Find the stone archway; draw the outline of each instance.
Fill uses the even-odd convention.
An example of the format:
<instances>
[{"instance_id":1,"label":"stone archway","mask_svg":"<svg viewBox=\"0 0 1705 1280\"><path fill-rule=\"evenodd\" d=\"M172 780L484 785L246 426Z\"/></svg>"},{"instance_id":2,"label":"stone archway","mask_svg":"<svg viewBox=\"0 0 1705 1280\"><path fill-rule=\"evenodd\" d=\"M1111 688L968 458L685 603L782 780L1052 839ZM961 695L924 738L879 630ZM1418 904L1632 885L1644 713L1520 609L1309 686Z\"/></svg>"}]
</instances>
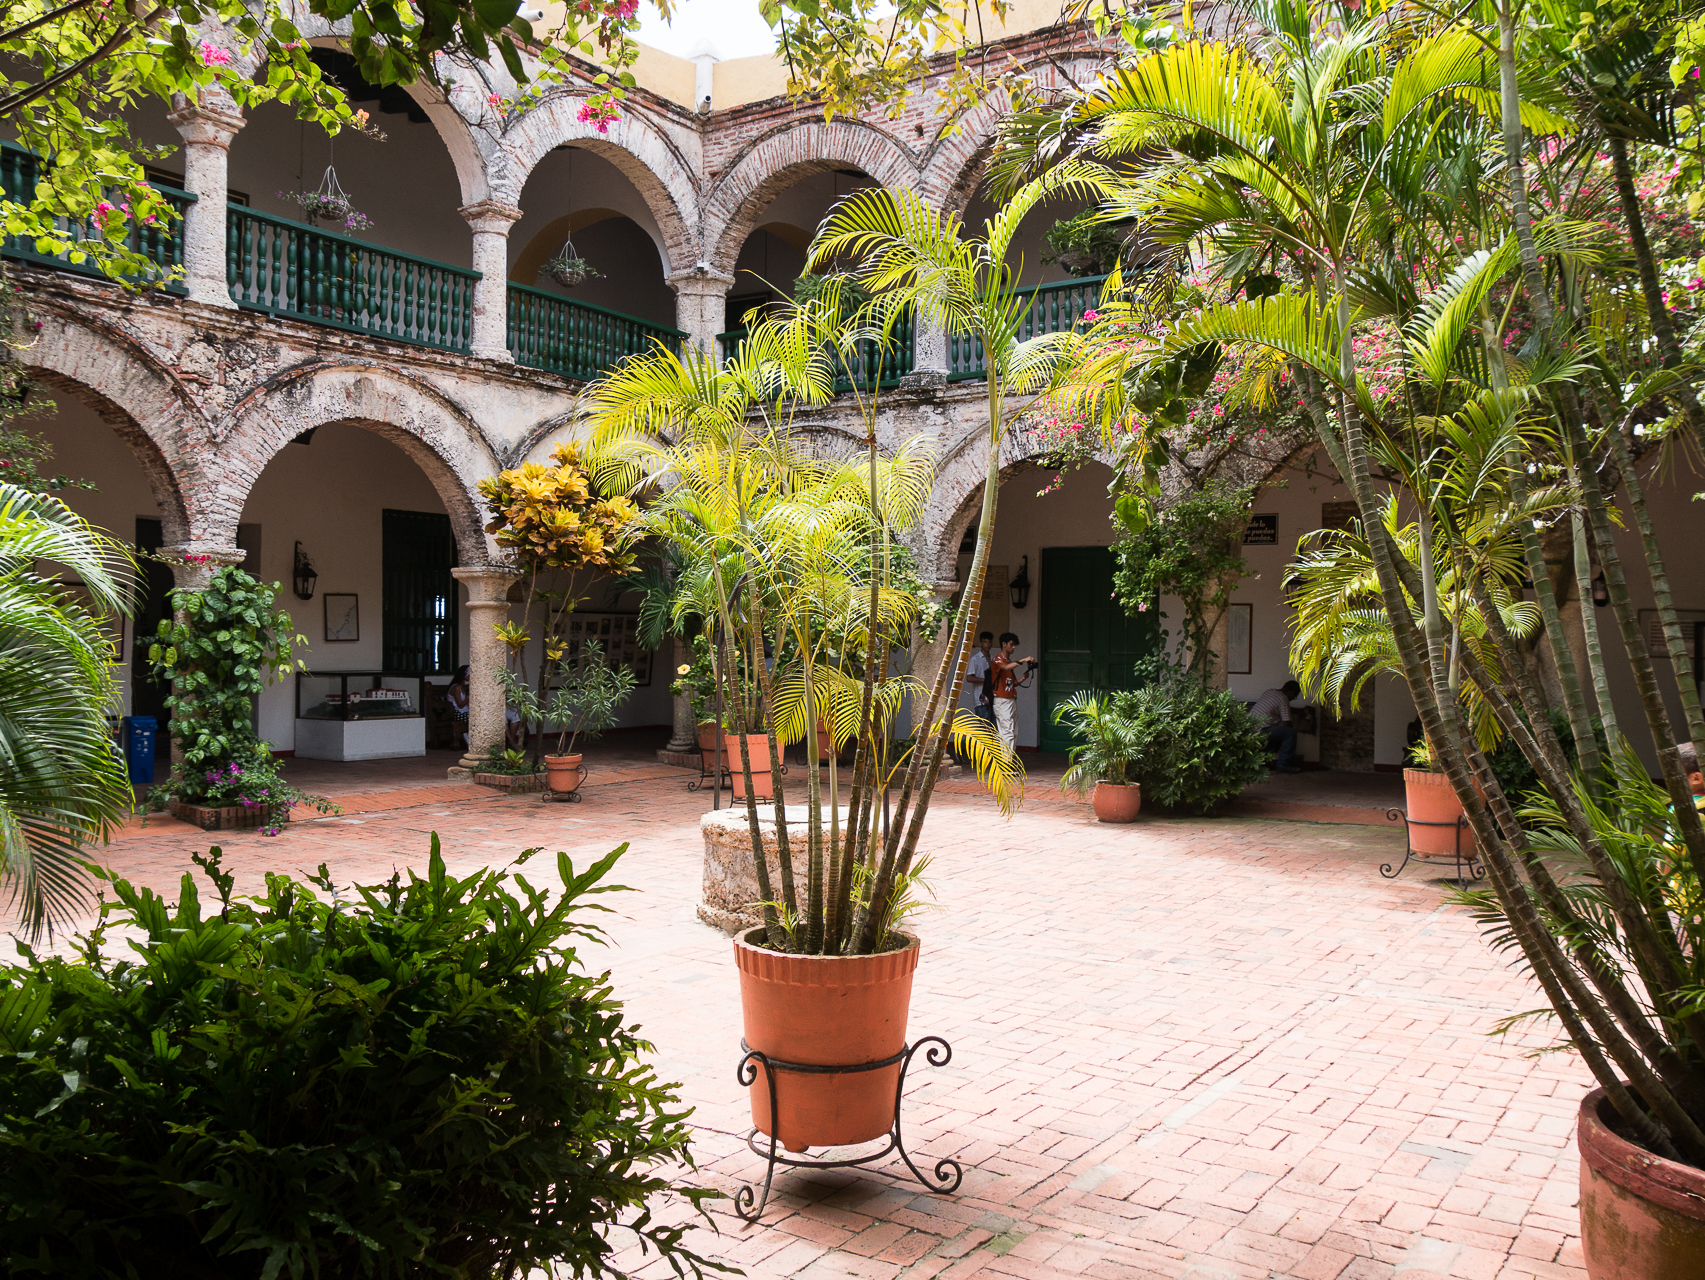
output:
<instances>
[{"instance_id":1,"label":"stone archway","mask_svg":"<svg viewBox=\"0 0 1705 1280\"><path fill-rule=\"evenodd\" d=\"M293 371L255 389L234 407L217 451L222 464L218 531L233 539L242 507L265 467L288 444L307 430L334 423L355 424L396 444L424 471L446 508L465 567L492 564L495 548L485 534L478 506L478 483L499 469L498 459L469 414L436 390L385 367L341 364Z\"/></svg>"},{"instance_id":2,"label":"stone archway","mask_svg":"<svg viewBox=\"0 0 1705 1280\"><path fill-rule=\"evenodd\" d=\"M890 134L858 119L790 125L754 140L746 146L706 200L704 207L704 255L712 271L731 275L743 244L756 226L762 209L778 194L803 175L845 166L856 168L884 187L905 188L917 186L918 170L916 155Z\"/></svg>"},{"instance_id":3,"label":"stone archway","mask_svg":"<svg viewBox=\"0 0 1705 1280\"><path fill-rule=\"evenodd\" d=\"M211 432L182 383L122 331L95 320L43 310L39 315L43 326L35 341L18 352L18 361L45 385L82 400L108 425L127 447L145 475L159 512L167 544L231 543L214 532L209 496L216 476L206 467Z\"/></svg>"}]
</instances>

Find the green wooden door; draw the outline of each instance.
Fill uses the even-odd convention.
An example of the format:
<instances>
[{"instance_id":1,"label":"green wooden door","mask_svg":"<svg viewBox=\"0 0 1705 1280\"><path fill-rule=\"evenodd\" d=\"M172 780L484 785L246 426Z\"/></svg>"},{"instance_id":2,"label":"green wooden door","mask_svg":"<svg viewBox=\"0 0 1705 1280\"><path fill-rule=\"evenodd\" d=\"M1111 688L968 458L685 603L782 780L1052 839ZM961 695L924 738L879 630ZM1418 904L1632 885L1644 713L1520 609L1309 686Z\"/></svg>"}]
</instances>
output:
<instances>
[{"instance_id":1,"label":"green wooden door","mask_svg":"<svg viewBox=\"0 0 1705 1280\"><path fill-rule=\"evenodd\" d=\"M1113 595L1114 552L1108 547L1058 547L1042 549L1039 673L1040 748L1045 751L1065 752L1077 741L1069 731L1052 723L1054 708L1082 689L1110 690L1134 687L1134 662L1155 650L1159 618L1155 608L1131 618Z\"/></svg>"}]
</instances>

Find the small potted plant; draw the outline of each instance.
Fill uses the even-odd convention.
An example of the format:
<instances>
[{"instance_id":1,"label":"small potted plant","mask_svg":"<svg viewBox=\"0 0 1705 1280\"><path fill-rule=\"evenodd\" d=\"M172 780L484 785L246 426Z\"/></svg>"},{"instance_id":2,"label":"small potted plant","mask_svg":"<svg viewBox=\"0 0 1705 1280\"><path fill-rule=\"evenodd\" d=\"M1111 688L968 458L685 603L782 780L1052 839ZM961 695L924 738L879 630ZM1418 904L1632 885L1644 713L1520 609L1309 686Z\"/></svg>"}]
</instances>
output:
<instances>
[{"instance_id":1,"label":"small potted plant","mask_svg":"<svg viewBox=\"0 0 1705 1280\"><path fill-rule=\"evenodd\" d=\"M1127 776L1140 746L1134 724L1115 709L1109 695L1081 691L1055 709L1053 723L1066 725L1085 739L1069 752L1070 767L1061 779L1061 790L1080 798L1089 795L1097 820L1108 823L1127 823L1135 820L1141 809L1141 787Z\"/></svg>"},{"instance_id":2,"label":"small potted plant","mask_svg":"<svg viewBox=\"0 0 1705 1280\"><path fill-rule=\"evenodd\" d=\"M630 666L605 663L600 645L594 642L587 645L582 662L542 709L538 719L558 726L557 754L543 756L550 791L561 794L577 791L583 774L581 754L573 751L578 738L593 739L614 725L617 709L635 687L635 676Z\"/></svg>"}]
</instances>

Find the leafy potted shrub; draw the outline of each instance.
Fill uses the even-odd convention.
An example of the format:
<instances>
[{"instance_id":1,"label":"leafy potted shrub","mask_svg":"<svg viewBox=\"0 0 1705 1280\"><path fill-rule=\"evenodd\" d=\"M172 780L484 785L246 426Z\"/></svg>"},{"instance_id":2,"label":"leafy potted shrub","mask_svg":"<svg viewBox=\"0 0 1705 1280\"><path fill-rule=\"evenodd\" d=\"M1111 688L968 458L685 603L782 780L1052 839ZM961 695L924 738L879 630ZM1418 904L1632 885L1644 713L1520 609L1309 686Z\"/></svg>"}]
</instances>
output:
<instances>
[{"instance_id":1,"label":"leafy potted shrub","mask_svg":"<svg viewBox=\"0 0 1705 1280\"><path fill-rule=\"evenodd\" d=\"M919 848L929 801L951 742L1009 811L1021 796L1018 759L975 716L955 712L989 557L1004 435L1015 415L1008 401L1042 365L1013 337L1014 285L1004 267L1012 227L1049 193L1089 188L1077 168L1068 164L1025 186L985 244L939 234L940 216L910 190L863 189L839 203L819 233L807 265L814 270L844 254L866 256L858 278L875 296L864 314L851 318L838 295L779 306L753 324L725 362L692 349L632 358L590 388L586 400L601 445L622 452L659 491L647 525L686 552L713 635L726 702L742 731L730 739L736 776L754 781L760 742L774 760L779 731L812 740L825 721L853 745L852 784L843 810L831 760L827 803L820 769L806 769L802 849L790 835L785 778L773 773L770 819L761 822L755 786L744 788L746 827L763 925L734 939L747 1043L753 1050L791 1063L884 1066L854 1073L779 1074L774 1121L767 1072L748 1075L754 1127L792 1150L877 1139L894 1129L899 1055L920 944L900 926L926 856ZM923 509L934 469L927 454L884 457L877 447L876 394L858 393L865 434L863 456L843 463L805 456L786 431L793 410L820 398L825 381L844 369L854 386L864 385L869 341L891 354L894 325L914 311L923 323L939 319L988 350L989 468L971 571L930 685L889 672L897 637L920 616L919 599L895 588L883 547ZM909 692L919 731L896 761L888 725ZM859 662L827 663L823 636L837 627L859 634ZM742 1214L762 1212L746 1190L735 1205ZM652 443L660 432L675 443L662 451Z\"/></svg>"},{"instance_id":2,"label":"leafy potted shrub","mask_svg":"<svg viewBox=\"0 0 1705 1280\"><path fill-rule=\"evenodd\" d=\"M1110 709L1128 725L1133 746L1128 775L1141 786L1146 799L1167 809L1190 814L1210 814L1238 796L1249 783L1267 776L1267 748L1245 706L1228 692L1211 687L1199 676L1159 654L1136 663L1137 688L1112 694Z\"/></svg>"},{"instance_id":3,"label":"leafy potted shrub","mask_svg":"<svg viewBox=\"0 0 1705 1280\"><path fill-rule=\"evenodd\" d=\"M172 591L173 618L162 619L148 657L158 677L172 683L170 732L179 746L180 762L169 779L150 791L150 803L167 805L174 816L208 830L262 828L275 835L296 804L307 802L324 814L342 811L325 797L307 795L286 781L269 742L259 739L253 728L252 701L270 684L305 666L294 657L294 645L302 643L288 614L274 608L278 584L264 585L237 567L216 569L206 589Z\"/></svg>"},{"instance_id":4,"label":"leafy potted shrub","mask_svg":"<svg viewBox=\"0 0 1705 1280\"><path fill-rule=\"evenodd\" d=\"M1113 708L1110 696L1081 691L1054 709L1053 722L1066 725L1085 739L1069 751L1070 766L1061 779L1061 790L1081 798L1090 794L1093 811L1100 822L1127 823L1135 820L1141 810L1141 785L1128 779L1129 766L1140 746L1135 725Z\"/></svg>"},{"instance_id":5,"label":"leafy potted shrub","mask_svg":"<svg viewBox=\"0 0 1705 1280\"><path fill-rule=\"evenodd\" d=\"M1075 216L1057 222L1045 233L1049 251L1042 259L1044 263L1058 263L1074 276L1096 276L1108 274L1119 264L1131 224L1128 220L1110 223L1099 218L1097 209L1091 208Z\"/></svg>"},{"instance_id":6,"label":"leafy potted shrub","mask_svg":"<svg viewBox=\"0 0 1705 1280\"><path fill-rule=\"evenodd\" d=\"M337 889L325 867L305 881L269 873L261 896L238 899L217 850L194 856L213 884L203 900L188 876L175 903L119 878L109 882L97 925L66 955L31 955L0 967L6 1038L1 1044L0 1249L8 1258L50 1259L58 1274L204 1277L537 1274L556 1266L605 1275L623 1230L688 1273L717 1268L686 1249L679 1224L644 1212L665 1196L699 1207L710 1192L674 1181L669 1169L691 1164L686 1109L656 1070L607 979L581 962L602 932L586 920L625 846L583 868L556 854L561 896L526 889L515 873L537 850L504 869L450 875L434 834L424 875L407 870L379 884Z\"/></svg>"},{"instance_id":7,"label":"leafy potted shrub","mask_svg":"<svg viewBox=\"0 0 1705 1280\"><path fill-rule=\"evenodd\" d=\"M559 667L560 684L541 708L536 693L506 671L501 675L510 704L520 707L524 719L557 726L557 753L543 756L548 788L555 793L577 792L582 778L582 754L572 751L578 738L594 739L614 724L619 706L631 693L636 683L631 667L604 662L602 646L594 641L585 647L579 665L568 672Z\"/></svg>"}]
</instances>

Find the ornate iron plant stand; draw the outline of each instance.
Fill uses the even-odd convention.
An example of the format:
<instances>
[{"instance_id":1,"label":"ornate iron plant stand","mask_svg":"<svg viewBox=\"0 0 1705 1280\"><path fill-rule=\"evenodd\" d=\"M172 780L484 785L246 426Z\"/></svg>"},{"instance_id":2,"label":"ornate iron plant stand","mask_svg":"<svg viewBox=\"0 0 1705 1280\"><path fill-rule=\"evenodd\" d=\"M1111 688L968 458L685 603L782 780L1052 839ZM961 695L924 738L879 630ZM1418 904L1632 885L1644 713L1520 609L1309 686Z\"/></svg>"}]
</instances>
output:
<instances>
[{"instance_id":1,"label":"ornate iron plant stand","mask_svg":"<svg viewBox=\"0 0 1705 1280\"><path fill-rule=\"evenodd\" d=\"M825 1066L787 1062L750 1049L742 1039L743 1056L736 1070L740 1085L751 1087L761 1067L766 1073L770 1096L771 1124L767 1151L762 1144L756 1125L747 1134L747 1144L755 1154L766 1158L766 1171L761 1190L755 1192L751 1185L742 1185L735 1197L735 1213L749 1223L758 1221L766 1206L777 1165L810 1169L824 1169L871 1165L897 1151L917 1181L934 1194L950 1194L958 1188L963 1178L963 1167L950 1157L935 1162L933 1180L920 1170L904 1147L900 1112L908 1069L914 1055L927 1045L926 1059L931 1066L945 1066L951 1061L952 1047L940 1036L925 1036L887 1059L855 1065ZM882 1069L900 1063L892 1126L881 1149L867 1155L843 1159L796 1158L780 1153L776 1137L778 1104L776 1095L779 1074L848 1074Z\"/></svg>"},{"instance_id":2,"label":"ornate iron plant stand","mask_svg":"<svg viewBox=\"0 0 1705 1280\"><path fill-rule=\"evenodd\" d=\"M1466 888L1467 882L1484 878L1486 873L1476 849L1471 847L1465 858L1462 846L1463 836L1468 827L1466 816L1461 814L1452 822L1443 822L1409 819L1405 811L1398 808L1387 809L1388 821L1401 821L1405 823L1406 849L1404 861L1393 870L1389 863L1381 864L1380 874L1386 878L1396 878L1415 856L1411 835L1413 826L1454 827L1454 851L1457 881L1460 888Z\"/></svg>"}]
</instances>

